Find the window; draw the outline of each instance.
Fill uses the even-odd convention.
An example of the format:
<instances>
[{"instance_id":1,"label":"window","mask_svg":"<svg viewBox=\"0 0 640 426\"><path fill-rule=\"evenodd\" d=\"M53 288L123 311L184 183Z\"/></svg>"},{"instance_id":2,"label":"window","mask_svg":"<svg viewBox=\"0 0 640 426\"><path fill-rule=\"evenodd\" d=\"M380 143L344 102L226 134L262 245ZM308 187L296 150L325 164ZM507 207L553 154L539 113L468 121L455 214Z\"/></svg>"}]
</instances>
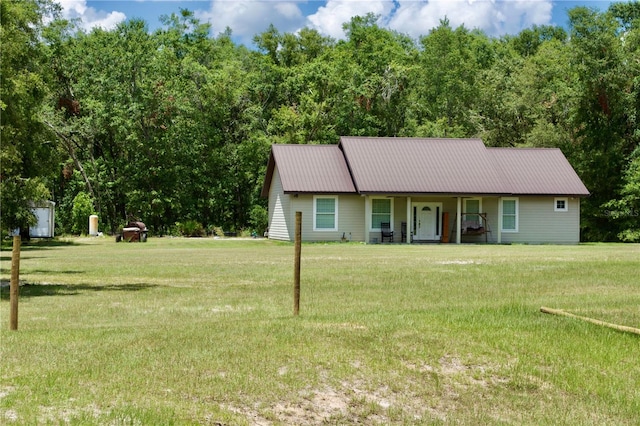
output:
<instances>
[{"instance_id":1,"label":"window","mask_svg":"<svg viewBox=\"0 0 640 426\"><path fill-rule=\"evenodd\" d=\"M337 231L338 213L338 199L334 196L314 196L314 231Z\"/></svg>"},{"instance_id":2,"label":"window","mask_svg":"<svg viewBox=\"0 0 640 426\"><path fill-rule=\"evenodd\" d=\"M568 198L555 198L554 201L554 211L559 212L567 212L568 210Z\"/></svg>"},{"instance_id":3,"label":"window","mask_svg":"<svg viewBox=\"0 0 640 426\"><path fill-rule=\"evenodd\" d=\"M386 198L374 198L371 200L372 206L372 218L371 225L372 229L380 229L380 224L386 222L392 224L392 199Z\"/></svg>"},{"instance_id":4,"label":"window","mask_svg":"<svg viewBox=\"0 0 640 426\"><path fill-rule=\"evenodd\" d=\"M518 198L502 198L502 232L518 232Z\"/></svg>"},{"instance_id":5,"label":"window","mask_svg":"<svg viewBox=\"0 0 640 426\"><path fill-rule=\"evenodd\" d=\"M482 213L482 202L481 198L469 198L464 200L464 205L463 210L465 214L463 218L465 225L470 227L477 228L483 226L483 224L479 214Z\"/></svg>"}]
</instances>

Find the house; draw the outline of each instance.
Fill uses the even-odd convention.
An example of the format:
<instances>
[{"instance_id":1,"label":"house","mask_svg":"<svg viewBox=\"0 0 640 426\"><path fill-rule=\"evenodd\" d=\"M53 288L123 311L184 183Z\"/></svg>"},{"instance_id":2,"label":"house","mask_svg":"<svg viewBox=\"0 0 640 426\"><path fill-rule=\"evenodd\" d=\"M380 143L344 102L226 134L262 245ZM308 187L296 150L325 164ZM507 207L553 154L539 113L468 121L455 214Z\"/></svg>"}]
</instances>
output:
<instances>
[{"instance_id":1,"label":"house","mask_svg":"<svg viewBox=\"0 0 640 426\"><path fill-rule=\"evenodd\" d=\"M269 199L269 239L292 241L294 237L295 211L302 211L302 241L338 241L342 239L371 243L390 241L411 243L430 242L554 243L569 244L579 243L580 198L588 196L589 192L559 149L535 148L488 148L478 139L394 138L388 137L342 137L338 145L273 145L261 195ZM393 237L383 239L382 230L387 222Z\"/></svg>"}]
</instances>

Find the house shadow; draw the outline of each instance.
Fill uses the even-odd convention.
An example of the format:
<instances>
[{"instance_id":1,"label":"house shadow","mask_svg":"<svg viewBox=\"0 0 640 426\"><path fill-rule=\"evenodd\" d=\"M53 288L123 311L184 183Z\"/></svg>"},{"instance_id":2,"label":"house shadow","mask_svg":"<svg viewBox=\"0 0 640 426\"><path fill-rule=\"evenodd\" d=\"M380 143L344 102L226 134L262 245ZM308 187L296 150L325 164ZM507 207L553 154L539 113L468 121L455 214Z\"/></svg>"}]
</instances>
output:
<instances>
[{"instance_id":1,"label":"house shadow","mask_svg":"<svg viewBox=\"0 0 640 426\"><path fill-rule=\"evenodd\" d=\"M70 285L60 284L30 284L26 283L19 286L19 298L28 298L46 296L71 296L90 291L100 292L119 291L135 292L157 287L155 284L137 283L133 284L103 285L79 284ZM3 282L0 291L0 300L9 300L10 287Z\"/></svg>"}]
</instances>

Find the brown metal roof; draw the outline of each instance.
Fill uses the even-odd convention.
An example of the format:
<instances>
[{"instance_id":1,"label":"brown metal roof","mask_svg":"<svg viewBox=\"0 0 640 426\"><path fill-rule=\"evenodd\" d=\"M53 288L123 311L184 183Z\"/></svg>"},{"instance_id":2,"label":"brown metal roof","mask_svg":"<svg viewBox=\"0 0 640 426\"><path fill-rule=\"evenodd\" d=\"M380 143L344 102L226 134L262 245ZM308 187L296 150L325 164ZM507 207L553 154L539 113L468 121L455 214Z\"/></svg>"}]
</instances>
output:
<instances>
[{"instance_id":1,"label":"brown metal roof","mask_svg":"<svg viewBox=\"0 0 640 426\"><path fill-rule=\"evenodd\" d=\"M509 185L505 182L481 139L392 138L342 137L340 143L351 171L357 190L362 193L403 193L412 194L427 193L450 194L498 194L509 193Z\"/></svg>"},{"instance_id":2,"label":"brown metal roof","mask_svg":"<svg viewBox=\"0 0 640 426\"><path fill-rule=\"evenodd\" d=\"M295 145L273 144L267 170L267 174L261 195L267 197L276 163L285 193L356 193L355 189L342 152L337 145Z\"/></svg>"},{"instance_id":3,"label":"brown metal roof","mask_svg":"<svg viewBox=\"0 0 640 426\"><path fill-rule=\"evenodd\" d=\"M386 137L342 137L339 145L273 145L261 196L267 197L276 165L280 175L285 193L452 194L487 195L549 195L588 196L589 192L559 149L523 148L486 148L481 139L394 138Z\"/></svg>"},{"instance_id":4,"label":"brown metal roof","mask_svg":"<svg viewBox=\"0 0 640 426\"><path fill-rule=\"evenodd\" d=\"M511 193L515 195L551 195L588 196L589 192L559 148L487 148L488 152L493 156L505 179L509 184Z\"/></svg>"}]
</instances>

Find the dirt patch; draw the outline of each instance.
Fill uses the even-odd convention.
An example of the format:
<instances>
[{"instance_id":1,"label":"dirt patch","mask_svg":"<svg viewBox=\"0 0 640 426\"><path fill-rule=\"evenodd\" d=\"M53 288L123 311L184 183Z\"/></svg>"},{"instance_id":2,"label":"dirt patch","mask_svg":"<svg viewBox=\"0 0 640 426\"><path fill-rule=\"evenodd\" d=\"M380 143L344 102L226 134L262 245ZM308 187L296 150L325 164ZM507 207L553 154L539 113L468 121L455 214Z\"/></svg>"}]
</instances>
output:
<instances>
[{"instance_id":1,"label":"dirt patch","mask_svg":"<svg viewBox=\"0 0 640 426\"><path fill-rule=\"evenodd\" d=\"M446 261L439 261L435 262L436 264L447 265L471 265L475 264L478 265L486 263L487 262L483 262L476 260L450 260Z\"/></svg>"},{"instance_id":2,"label":"dirt patch","mask_svg":"<svg viewBox=\"0 0 640 426\"><path fill-rule=\"evenodd\" d=\"M304 389L298 397L290 401L280 401L269 407L262 405L251 408L224 407L235 413L246 417L251 425L268 426L284 424L298 425L357 424L379 425L431 421L446 422L450 415L460 408L461 398L489 386L504 384L507 380L495 374L499 366L494 366L466 363L456 356L443 356L435 365L406 363L405 367L416 372L415 378L405 383L389 383L389 385L374 386L364 378L342 382L336 386ZM425 386L424 380L433 381L432 385ZM278 373L285 374L287 369L282 368Z\"/></svg>"},{"instance_id":3,"label":"dirt patch","mask_svg":"<svg viewBox=\"0 0 640 426\"><path fill-rule=\"evenodd\" d=\"M7 409L9 410L0 411L0 423L4 424L3 419L8 423L13 422L17 422L19 417L16 411L11 409ZM0 388L0 399L4 398L13 392L15 388L11 386Z\"/></svg>"},{"instance_id":4,"label":"dirt patch","mask_svg":"<svg viewBox=\"0 0 640 426\"><path fill-rule=\"evenodd\" d=\"M379 425L393 423L389 416L389 411L395 407L397 412L406 411L406 398L401 400L386 386L373 390L367 389L364 384L357 384L344 382L338 387L325 387L321 389L311 389L303 391L295 401L278 402L274 406L261 409L253 409L245 410L227 406L229 410L246 417L251 425L268 426L283 424L300 425L351 424L360 424ZM411 404L416 411L422 412L423 402L417 398ZM412 419L419 419L423 415L414 415Z\"/></svg>"}]
</instances>

